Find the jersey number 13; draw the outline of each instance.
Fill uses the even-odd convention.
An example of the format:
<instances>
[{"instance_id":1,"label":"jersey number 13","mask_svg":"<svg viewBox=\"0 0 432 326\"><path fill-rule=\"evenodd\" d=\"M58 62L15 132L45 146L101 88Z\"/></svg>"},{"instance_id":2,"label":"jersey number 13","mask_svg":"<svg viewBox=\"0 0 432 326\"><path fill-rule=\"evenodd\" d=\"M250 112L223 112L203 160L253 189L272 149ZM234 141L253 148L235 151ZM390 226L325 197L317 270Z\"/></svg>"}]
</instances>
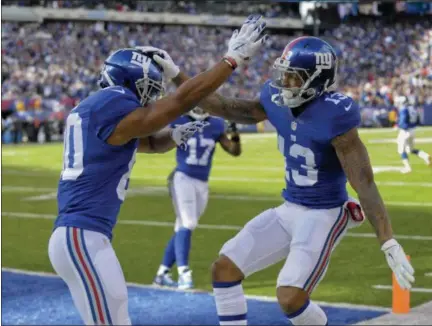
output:
<instances>
[{"instance_id":1,"label":"jersey number 13","mask_svg":"<svg viewBox=\"0 0 432 326\"><path fill-rule=\"evenodd\" d=\"M296 158L300 158L304 159L306 164L301 164L299 170L287 167L286 168L286 177L287 181L293 180L296 185L301 186L311 186L315 185L318 181L318 171L319 170L315 169L316 164L315 160L315 156L312 150L299 144L295 143L290 146L288 154L292 157ZM285 140L282 136L278 135L278 148L281 153L285 156ZM299 172L302 171L302 174Z\"/></svg>"}]
</instances>

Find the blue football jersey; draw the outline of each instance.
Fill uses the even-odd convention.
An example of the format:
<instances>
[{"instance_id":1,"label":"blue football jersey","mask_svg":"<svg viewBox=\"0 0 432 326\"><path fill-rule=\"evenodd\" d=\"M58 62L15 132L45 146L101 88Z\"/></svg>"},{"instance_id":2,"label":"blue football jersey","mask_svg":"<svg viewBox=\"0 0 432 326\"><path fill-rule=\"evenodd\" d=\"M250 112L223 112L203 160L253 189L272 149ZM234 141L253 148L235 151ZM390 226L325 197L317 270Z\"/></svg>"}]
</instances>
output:
<instances>
[{"instance_id":1,"label":"blue football jersey","mask_svg":"<svg viewBox=\"0 0 432 326\"><path fill-rule=\"evenodd\" d=\"M225 131L225 123L223 119L209 116L206 120L209 124L202 131L197 133L187 141L187 150L177 147L176 154L176 160L177 162L176 171L180 171L191 177L201 180L206 181L208 180L212 164L212 162L216 144L221 136ZM185 114L172 123L171 127L184 124L193 120Z\"/></svg>"},{"instance_id":2,"label":"blue football jersey","mask_svg":"<svg viewBox=\"0 0 432 326\"><path fill-rule=\"evenodd\" d=\"M106 142L118 123L127 115L140 106L138 99L130 90L119 86L113 86L98 91L87 98L71 111L67 119L64 135L64 163L58 187L58 216L55 222L55 227L62 226L72 226L102 233L112 239L112 230L116 223L120 207L125 197L128 186L130 173L135 161L135 156L139 140L132 140L123 146L112 146Z\"/></svg>"},{"instance_id":3,"label":"blue football jersey","mask_svg":"<svg viewBox=\"0 0 432 326\"><path fill-rule=\"evenodd\" d=\"M358 105L350 98L339 93L333 92L326 93L309 103L304 111L295 118L289 108L279 106L272 101L272 97L280 96L271 91L270 82L266 82L261 90L260 101L266 112L268 119L276 129L277 133L279 151L285 156L285 171L286 187L282 193L283 198L288 201L311 208L323 209L341 206L347 200L346 179L334 148L331 143L332 139L339 135L343 134L360 124L360 111Z\"/></svg>"},{"instance_id":4,"label":"blue football jersey","mask_svg":"<svg viewBox=\"0 0 432 326\"><path fill-rule=\"evenodd\" d=\"M398 125L399 128L405 130L411 129L416 127L418 120L419 116L417 111L414 106L410 106L408 107L404 107L399 110Z\"/></svg>"}]
</instances>

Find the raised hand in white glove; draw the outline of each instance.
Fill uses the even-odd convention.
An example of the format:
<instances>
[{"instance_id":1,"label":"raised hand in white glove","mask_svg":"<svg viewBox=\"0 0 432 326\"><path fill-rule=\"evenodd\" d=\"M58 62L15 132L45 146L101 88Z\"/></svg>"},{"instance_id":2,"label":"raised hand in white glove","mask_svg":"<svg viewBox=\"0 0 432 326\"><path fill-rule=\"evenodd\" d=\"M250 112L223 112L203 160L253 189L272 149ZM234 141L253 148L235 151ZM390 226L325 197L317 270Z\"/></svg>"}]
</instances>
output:
<instances>
[{"instance_id":1,"label":"raised hand in white glove","mask_svg":"<svg viewBox=\"0 0 432 326\"><path fill-rule=\"evenodd\" d=\"M228 50L224 58L230 58L234 59L233 68L248 62L251 58L265 42L269 36L265 35L263 37L259 38L267 23L261 19L262 15L250 15L242 26L240 30L241 31L235 30L228 44Z\"/></svg>"},{"instance_id":2,"label":"raised hand in white glove","mask_svg":"<svg viewBox=\"0 0 432 326\"><path fill-rule=\"evenodd\" d=\"M387 262L390 267L394 273L397 280L402 289L411 289L411 283L415 282L414 274L414 270L411 264L407 258L405 253L403 249L398 242L394 239L390 239L382 245L381 249L385 254Z\"/></svg>"},{"instance_id":3,"label":"raised hand in white glove","mask_svg":"<svg viewBox=\"0 0 432 326\"><path fill-rule=\"evenodd\" d=\"M195 133L200 131L204 128L209 125L209 123L205 121L191 121L193 122L184 123L186 124L176 126L171 132L171 136L173 140L177 145L178 146L184 150L187 148L187 142Z\"/></svg>"},{"instance_id":4,"label":"raised hand in white glove","mask_svg":"<svg viewBox=\"0 0 432 326\"><path fill-rule=\"evenodd\" d=\"M155 47L149 46L136 47L136 48L146 53L153 53L153 58L163 69L164 78L170 80L176 77L180 73L180 69L174 62L168 53L164 50Z\"/></svg>"}]
</instances>

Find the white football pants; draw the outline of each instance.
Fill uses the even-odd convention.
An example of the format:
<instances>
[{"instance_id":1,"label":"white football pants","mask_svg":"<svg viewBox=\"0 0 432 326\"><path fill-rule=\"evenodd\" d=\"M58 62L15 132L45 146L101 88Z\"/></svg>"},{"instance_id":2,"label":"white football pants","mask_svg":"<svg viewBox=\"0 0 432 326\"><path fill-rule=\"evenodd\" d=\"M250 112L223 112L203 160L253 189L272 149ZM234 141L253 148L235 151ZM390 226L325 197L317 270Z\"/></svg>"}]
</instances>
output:
<instances>
[{"instance_id":1,"label":"white football pants","mask_svg":"<svg viewBox=\"0 0 432 326\"><path fill-rule=\"evenodd\" d=\"M71 293L75 305L85 325L132 325L128 313L128 297L126 284L122 270L108 237L100 233L72 227L58 227L53 233L49 241L49 257L55 271L66 283Z\"/></svg>"},{"instance_id":2,"label":"white football pants","mask_svg":"<svg viewBox=\"0 0 432 326\"><path fill-rule=\"evenodd\" d=\"M175 232L177 232L181 227L193 230L197 227L199 219L204 212L208 202L209 191L207 182L189 176L181 172L177 171L169 178L169 188L176 215Z\"/></svg>"},{"instance_id":3,"label":"white football pants","mask_svg":"<svg viewBox=\"0 0 432 326\"><path fill-rule=\"evenodd\" d=\"M400 130L397 139L398 153L401 154L405 151L409 154L413 148L414 150L414 145L415 133L414 129L409 129L411 130Z\"/></svg>"},{"instance_id":4,"label":"white football pants","mask_svg":"<svg viewBox=\"0 0 432 326\"><path fill-rule=\"evenodd\" d=\"M290 286L300 288L311 294L325 274L327 270L331 254L346 232L348 221L348 215L344 207L329 209L312 209L289 202L285 202L280 206L266 210L248 222L240 232L223 246L220 253L230 258L246 277L254 273L285 259L285 263L279 274L277 281L277 286Z\"/></svg>"}]
</instances>

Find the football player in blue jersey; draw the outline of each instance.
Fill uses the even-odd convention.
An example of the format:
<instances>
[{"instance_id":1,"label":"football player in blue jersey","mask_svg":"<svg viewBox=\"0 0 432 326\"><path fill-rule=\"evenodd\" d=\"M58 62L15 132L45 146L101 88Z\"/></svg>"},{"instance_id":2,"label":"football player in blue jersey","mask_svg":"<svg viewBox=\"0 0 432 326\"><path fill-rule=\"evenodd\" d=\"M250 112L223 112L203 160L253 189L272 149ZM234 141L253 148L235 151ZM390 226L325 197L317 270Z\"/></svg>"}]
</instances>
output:
<instances>
[{"instance_id":1,"label":"football player in blue jersey","mask_svg":"<svg viewBox=\"0 0 432 326\"><path fill-rule=\"evenodd\" d=\"M349 227L360 224L363 220L363 210L375 230L382 250L400 285L407 290L414 281L414 271L402 248L394 238L391 224L383 201L377 188L366 148L360 138L357 129L360 122L359 106L351 98L335 91L337 78L337 59L334 49L323 40L313 37L302 37L289 42L281 56L274 62L273 77L262 86L259 99L253 100L226 98L216 93L201 101L199 106L211 114L233 121L252 124L268 119L276 129L279 150L285 156L285 172L286 186L282 193L284 203L279 206L266 210L254 218L233 238L224 245L212 267L213 285L217 311L221 325L245 325L247 310L242 284L244 278L277 262L286 260L277 280L277 297L282 309L293 325L327 325L327 317L323 310L310 300L310 296L327 271L331 254ZM346 186L347 179L358 195L361 206L354 200L348 197Z\"/></svg>"},{"instance_id":2,"label":"football player in blue jersey","mask_svg":"<svg viewBox=\"0 0 432 326\"><path fill-rule=\"evenodd\" d=\"M225 121L220 118L211 116L198 107L173 122L172 127L187 125L192 121L203 121L209 123L206 128L197 133L187 141L187 150L185 151L178 147L176 153L177 166L168 179L168 185L176 216L174 234L167 245L162 262L153 283L160 286L177 287L181 289L193 289L192 271L189 267L189 256L192 231L197 227L198 221L204 212L208 201L208 182L215 150L215 146L218 142L225 151L233 156L239 156L241 152L240 136L237 132L235 124L231 123L228 132L225 127ZM179 278L177 283L172 280L170 270L175 262L177 265Z\"/></svg>"},{"instance_id":3,"label":"football player in blue jersey","mask_svg":"<svg viewBox=\"0 0 432 326\"><path fill-rule=\"evenodd\" d=\"M404 167L400 171L405 174L412 171L408 158L408 153L414 154L423 159L426 164L430 166L431 164L431 158L429 154L420 149L414 148L415 138L415 129L418 124L419 116L417 109L413 105L409 105L406 96L400 96L395 99L395 105L398 110L398 119L397 124L399 131L397 139L398 152L401 156Z\"/></svg>"},{"instance_id":4,"label":"football player in blue jersey","mask_svg":"<svg viewBox=\"0 0 432 326\"><path fill-rule=\"evenodd\" d=\"M185 82L184 75L165 51L149 47L119 49L107 58L101 74L100 85L102 89L89 96L73 109L67 119L64 140L64 163L58 187L58 215L49 243L49 257L55 271L66 283L84 323L88 325L103 324L127 325L131 323L128 312L127 288L121 267L111 244L112 232L129 183L129 178L137 152L163 152L185 142L196 131L202 129L204 122L193 122L170 131L159 131L171 122L197 105L200 100L213 92L228 79L238 64L247 63L267 38L259 36L266 25L259 16L251 16L240 29L234 33L228 44L228 51L221 61L208 70ZM174 93L160 98L164 79L172 79L179 87Z\"/></svg>"}]
</instances>

